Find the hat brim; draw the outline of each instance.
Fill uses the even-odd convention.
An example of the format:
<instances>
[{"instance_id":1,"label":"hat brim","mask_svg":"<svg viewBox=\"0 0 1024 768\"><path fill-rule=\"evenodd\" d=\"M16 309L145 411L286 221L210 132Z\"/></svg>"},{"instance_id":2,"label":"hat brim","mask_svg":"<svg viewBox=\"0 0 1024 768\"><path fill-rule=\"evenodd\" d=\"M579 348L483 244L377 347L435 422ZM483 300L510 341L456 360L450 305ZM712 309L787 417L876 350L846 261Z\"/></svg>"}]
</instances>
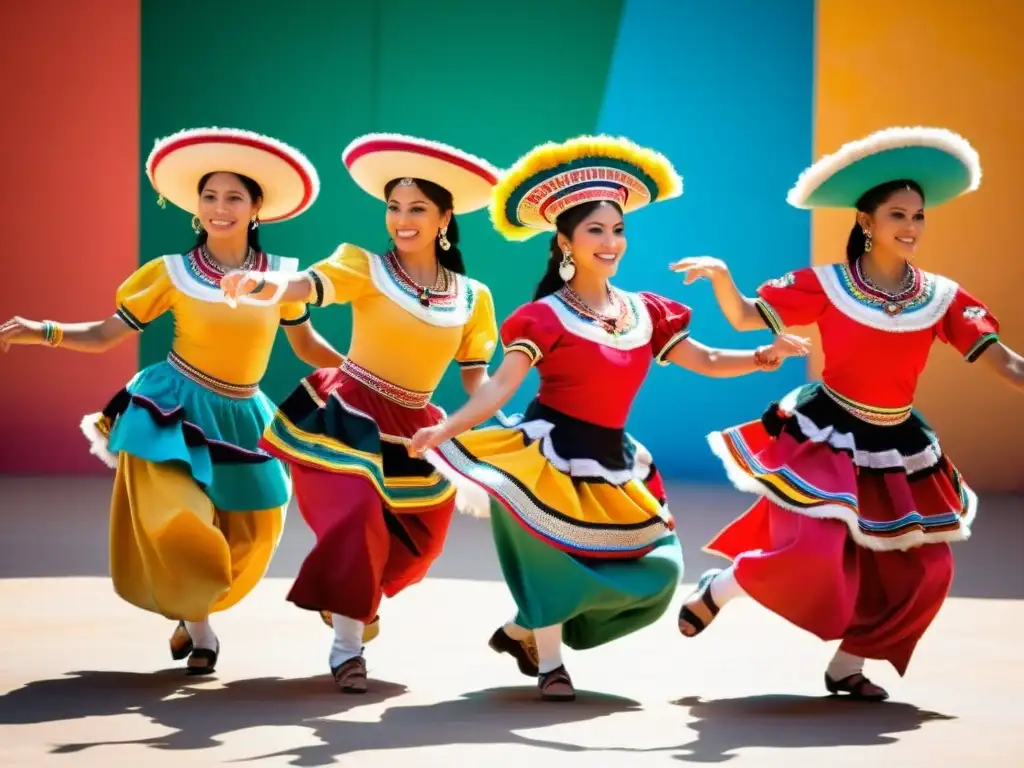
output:
<instances>
[{"instance_id":1,"label":"hat brim","mask_svg":"<svg viewBox=\"0 0 1024 768\"><path fill-rule=\"evenodd\" d=\"M844 146L834 154L824 157L805 171L787 195L787 202L797 208L854 208L865 192L884 183L900 180L911 180L921 186L927 206L936 206L979 188L982 174L978 154L964 138L948 130L932 128L890 128Z\"/></svg>"},{"instance_id":2,"label":"hat brim","mask_svg":"<svg viewBox=\"0 0 1024 768\"><path fill-rule=\"evenodd\" d=\"M555 230L557 216L566 210L586 202L601 201L616 202L626 214L652 203L666 200L682 195L683 184L669 160L659 153L639 146L625 138L606 136L581 136L562 143L550 142L535 148L518 160L503 176L494 190L490 211L493 224L500 234L511 240L526 240L542 232Z\"/></svg>"},{"instance_id":3,"label":"hat brim","mask_svg":"<svg viewBox=\"0 0 1024 768\"><path fill-rule=\"evenodd\" d=\"M469 213L486 207L490 200L492 189L501 171L487 161L442 143L400 134L368 134L352 141L342 153L342 160L353 179L365 192L378 199L385 200L385 186L392 180L402 178L418 178L437 184L452 194L453 212L457 214Z\"/></svg>"},{"instance_id":4,"label":"hat brim","mask_svg":"<svg viewBox=\"0 0 1024 768\"><path fill-rule=\"evenodd\" d=\"M165 199L193 215L197 212L199 194L198 185L203 176L212 172L231 172L249 177L261 187L263 194L259 217L261 223L273 223L296 217L309 208L318 197L320 185L317 171L301 152L273 138L237 129L201 128L182 131L157 141L147 161L146 170L154 189Z\"/></svg>"}]
</instances>

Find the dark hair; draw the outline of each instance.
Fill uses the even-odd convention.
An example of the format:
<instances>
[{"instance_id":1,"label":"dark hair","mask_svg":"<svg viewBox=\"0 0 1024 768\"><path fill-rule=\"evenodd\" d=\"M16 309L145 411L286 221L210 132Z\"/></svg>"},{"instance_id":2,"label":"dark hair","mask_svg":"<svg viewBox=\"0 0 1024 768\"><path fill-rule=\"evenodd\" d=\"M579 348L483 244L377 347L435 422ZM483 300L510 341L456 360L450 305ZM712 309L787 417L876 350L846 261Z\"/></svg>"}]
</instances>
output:
<instances>
[{"instance_id":1,"label":"dark hair","mask_svg":"<svg viewBox=\"0 0 1024 768\"><path fill-rule=\"evenodd\" d=\"M434 242L437 261L443 267L453 272L464 275L466 271L462 254L458 246L460 238L458 224L453 211L446 231L446 237L451 247L447 250L442 249L436 237ZM452 211L454 206L452 193L437 184L427 180L415 178L414 182L421 192L443 212ZM385 199L389 199L393 190L401 180L397 178L388 182L384 189Z\"/></svg>"},{"instance_id":2,"label":"dark hair","mask_svg":"<svg viewBox=\"0 0 1024 768\"><path fill-rule=\"evenodd\" d=\"M534 301L554 293L561 289L565 283L558 272L563 256L558 240L559 233L570 239L578 225L601 205L607 203L616 209L621 215L623 209L614 201L597 200L583 203L563 211L555 220L556 234L552 236L549 246L550 254L546 270L534 292Z\"/></svg>"},{"instance_id":3,"label":"dark hair","mask_svg":"<svg viewBox=\"0 0 1024 768\"><path fill-rule=\"evenodd\" d=\"M865 192L858 200L856 204L857 211L870 214L874 213L880 205L887 201L892 194L901 189L909 189L918 193L924 202L924 192L917 182L907 179L903 179L883 183ZM860 224L855 220L849 236L846 251L848 263L852 264L865 253L866 237Z\"/></svg>"},{"instance_id":4,"label":"dark hair","mask_svg":"<svg viewBox=\"0 0 1024 768\"><path fill-rule=\"evenodd\" d=\"M230 172L225 172L236 176L240 182L245 188L254 202L261 199L263 195L262 189L258 183L252 179L241 174ZM248 228L248 245L257 252L261 251L258 228L250 224ZM193 249L205 244L208 239L208 232L203 228L198 234ZM202 176L198 184L197 194L201 194L210 178L217 172L211 172Z\"/></svg>"}]
</instances>

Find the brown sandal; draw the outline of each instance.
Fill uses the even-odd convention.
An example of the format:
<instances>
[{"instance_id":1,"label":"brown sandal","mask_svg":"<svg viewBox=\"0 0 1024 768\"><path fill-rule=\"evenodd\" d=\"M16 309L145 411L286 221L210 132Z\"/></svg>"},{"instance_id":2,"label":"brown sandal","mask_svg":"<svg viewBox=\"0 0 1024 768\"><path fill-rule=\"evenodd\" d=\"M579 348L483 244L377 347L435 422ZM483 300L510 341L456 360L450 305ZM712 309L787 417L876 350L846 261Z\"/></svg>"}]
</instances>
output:
<instances>
[{"instance_id":1,"label":"brown sandal","mask_svg":"<svg viewBox=\"0 0 1024 768\"><path fill-rule=\"evenodd\" d=\"M562 665L548 672L539 674L538 679L538 687L543 701L574 701L576 697L574 688L570 677L565 667Z\"/></svg>"},{"instance_id":2,"label":"brown sandal","mask_svg":"<svg viewBox=\"0 0 1024 768\"><path fill-rule=\"evenodd\" d=\"M873 683L862 673L858 672L838 680L834 680L826 672L825 677L825 685L830 694L837 695L843 693L848 694L847 698L852 700L878 702L888 699L889 695L887 691ZM870 686L878 690L871 693L865 693L865 688Z\"/></svg>"},{"instance_id":3,"label":"brown sandal","mask_svg":"<svg viewBox=\"0 0 1024 768\"><path fill-rule=\"evenodd\" d=\"M719 607L711 597L711 585L714 579L722 571L713 568L702 575L695 590L683 605L680 611L678 620L680 633L689 638L696 637L712 622L719 612ZM706 623L694 613L691 606L702 602L709 612L710 616ZM686 631L684 624L692 628L692 633Z\"/></svg>"},{"instance_id":4,"label":"brown sandal","mask_svg":"<svg viewBox=\"0 0 1024 768\"><path fill-rule=\"evenodd\" d=\"M349 659L336 667L332 668L333 677L340 691L344 693L357 694L366 693L368 687L366 663L364 658L360 655Z\"/></svg>"},{"instance_id":5,"label":"brown sandal","mask_svg":"<svg viewBox=\"0 0 1024 768\"><path fill-rule=\"evenodd\" d=\"M532 633L526 640L518 641L508 635L504 628L500 626L494 633L490 639L488 644L491 649L498 653L507 653L515 659L519 670L524 675L532 678L539 676L539 657Z\"/></svg>"}]
</instances>

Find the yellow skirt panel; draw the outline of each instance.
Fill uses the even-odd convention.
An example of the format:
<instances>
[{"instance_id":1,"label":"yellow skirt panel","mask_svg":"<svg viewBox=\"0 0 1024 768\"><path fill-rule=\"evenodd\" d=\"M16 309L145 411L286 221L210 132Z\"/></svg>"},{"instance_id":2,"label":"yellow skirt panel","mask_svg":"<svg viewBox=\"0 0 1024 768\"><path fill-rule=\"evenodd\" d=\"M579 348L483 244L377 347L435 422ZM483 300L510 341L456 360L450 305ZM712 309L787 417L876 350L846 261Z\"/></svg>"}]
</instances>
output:
<instances>
[{"instance_id":1,"label":"yellow skirt panel","mask_svg":"<svg viewBox=\"0 0 1024 768\"><path fill-rule=\"evenodd\" d=\"M665 514L657 500L642 481L635 479L618 486L603 482L575 481L568 475L558 470L541 452L541 441L535 441L527 446L523 433L510 429L485 429L466 433L457 438L457 442L479 462L485 462L523 485L539 501L574 521L610 525L625 525L642 523Z\"/></svg>"},{"instance_id":2,"label":"yellow skirt panel","mask_svg":"<svg viewBox=\"0 0 1024 768\"><path fill-rule=\"evenodd\" d=\"M235 605L256 586L265 573L282 534L286 507L250 512L218 511L189 474L170 465L151 463L123 452L119 453L110 517L110 570L116 593L133 605L171 619L196 621Z\"/></svg>"}]
</instances>

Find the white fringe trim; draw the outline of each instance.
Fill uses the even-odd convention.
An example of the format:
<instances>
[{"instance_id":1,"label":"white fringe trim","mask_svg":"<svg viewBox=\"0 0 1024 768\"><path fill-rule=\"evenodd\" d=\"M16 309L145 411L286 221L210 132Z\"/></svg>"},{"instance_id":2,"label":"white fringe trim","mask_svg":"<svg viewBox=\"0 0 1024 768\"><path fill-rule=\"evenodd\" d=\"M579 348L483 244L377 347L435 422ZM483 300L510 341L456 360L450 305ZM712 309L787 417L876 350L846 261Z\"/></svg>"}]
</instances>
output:
<instances>
[{"instance_id":1,"label":"white fringe trim","mask_svg":"<svg viewBox=\"0 0 1024 768\"><path fill-rule=\"evenodd\" d=\"M733 459L720 432L713 432L706 437L713 453L722 461L729 479L737 489L763 496L787 510L816 519L835 519L845 523L851 536L858 545L873 551L904 551L926 544L944 542L966 541L971 535L970 529L977 512L978 501L975 493L965 484L964 489L968 499L968 506L957 530L930 533L917 529L897 537L887 538L867 535L858 527L858 515L845 506L826 504L810 509L798 507L779 496L745 472Z\"/></svg>"},{"instance_id":2,"label":"white fringe trim","mask_svg":"<svg viewBox=\"0 0 1024 768\"><path fill-rule=\"evenodd\" d=\"M478 518L489 519L491 497L485 488L454 470L433 448L424 453L423 457L456 488L455 504L458 511L465 515Z\"/></svg>"},{"instance_id":3,"label":"white fringe trim","mask_svg":"<svg viewBox=\"0 0 1024 768\"><path fill-rule=\"evenodd\" d=\"M396 133L369 133L356 138L349 143L342 152L342 161L347 169L349 156L356 150L368 143L391 140L399 141L428 149L438 150L461 159L484 170L496 179L501 174L501 170L486 160L444 143L414 136Z\"/></svg>"},{"instance_id":4,"label":"white fringe trim","mask_svg":"<svg viewBox=\"0 0 1024 768\"><path fill-rule=\"evenodd\" d=\"M108 450L108 439L99 430L97 423L103 417L103 413L93 413L85 416L80 423L81 430L90 443L90 453L96 456L111 469L117 469L119 457Z\"/></svg>"},{"instance_id":5,"label":"white fringe trim","mask_svg":"<svg viewBox=\"0 0 1024 768\"><path fill-rule=\"evenodd\" d=\"M947 128L919 127L892 127L873 133L868 136L845 144L834 153L824 156L800 174L796 183L787 195L787 203L801 209L808 199L824 182L843 169L864 158L885 150L916 146L929 147L945 151L963 162L969 173L969 186L962 194L977 190L981 184L982 174L979 154L965 138Z\"/></svg>"},{"instance_id":6,"label":"white fringe trim","mask_svg":"<svg viewBox=\"0 0 1024 768\"><path fill-rule=\"evenodd\" d=\"M317 199L320 189L320 180L315 167L301 151L275 138L242 129L211 126L210 127L194 128L182 130L156 140L146 162L146 172L151 183L155 186L152 163L159 152L167 146L186 138L197 136L225 136L248 139L272 148L287 156L301 167L310 180L312 189L307 208Z\"/></svg>"}]
</instances>

